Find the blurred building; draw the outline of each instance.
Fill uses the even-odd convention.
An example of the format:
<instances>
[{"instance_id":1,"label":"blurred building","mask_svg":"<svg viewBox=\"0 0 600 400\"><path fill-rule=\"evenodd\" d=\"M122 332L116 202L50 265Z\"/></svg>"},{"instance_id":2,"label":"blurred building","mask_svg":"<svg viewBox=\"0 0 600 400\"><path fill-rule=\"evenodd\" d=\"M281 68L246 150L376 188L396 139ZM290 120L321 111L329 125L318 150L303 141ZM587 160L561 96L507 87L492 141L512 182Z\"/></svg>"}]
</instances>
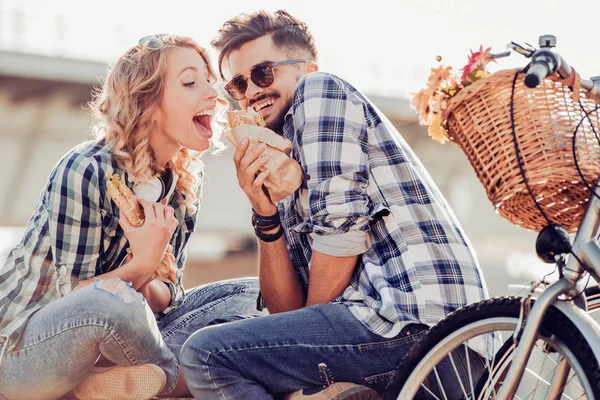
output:
<instances>
[{"instance_id":1,"label":"blurred building","mask_svg":"<svg viewBox=\"0 0 600 400\"><path fill-rule=\"evenodd\" d=\"M0 190L0 247L2 261L9 247L17 241L33 210L48 174L61 156L78 143L92 138L91 122L87 105L92 90L106 74L107 66L104 62L65 57L59 45L37 51L19 46L19 27L13 16L10 42L0 40L0 167L4 188ZM407 96L390 97L389 90L381 90L382 82L409 79L402 71L392 70L385 76L378 76L380 69L372 63L368 67L379 81L361 87L394 124L419 156L450 203L477 251L492 295L506 294L509 282L526 282L553 269L549 266L542 267L533 255L535 234L513 226L497 216L463 153L453 144L440 145L429 138L424 127L418 125L415 115L409 107ZM216 156L204 156L206 178L197 231L193 236L189 249L189 263L186 270L186 286L190 286L214 280L256 274L256 243L250 223L250 207L236 181L231 148ZM60 35L61 30L59 21L54 33ZM2 14L0 9L0 23L7 20ZM0 35L7 33L0 28Z\"/></svg>"}]
</instances>

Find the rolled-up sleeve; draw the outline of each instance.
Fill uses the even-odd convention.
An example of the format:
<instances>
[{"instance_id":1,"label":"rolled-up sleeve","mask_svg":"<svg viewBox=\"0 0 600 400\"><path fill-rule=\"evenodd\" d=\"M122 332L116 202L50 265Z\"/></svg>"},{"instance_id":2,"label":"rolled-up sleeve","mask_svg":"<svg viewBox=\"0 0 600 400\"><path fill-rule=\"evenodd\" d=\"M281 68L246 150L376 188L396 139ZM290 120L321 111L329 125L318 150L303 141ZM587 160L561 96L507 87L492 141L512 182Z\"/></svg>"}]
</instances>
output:
<instances>
[{"instance_id":1,"label":"rolled-up sleeve","mask_svg":"<svg viewBox=\"0 0 600 400\"><path fill-rule=\"evenodd\" d=\"M314 250L333 256L347 256L361 254L367 249L367 232L369 228L369 222L375 210L369 201L367 190L369 181L367 150L369 129L361 100L356 97L350 98L342 82L331 75L322 73L314 73L306 76L300 81L296 90L292 107L295 134L302 163L305 168L308 192L309 218L294 228L298 232L307 233L312 237Z\"/></svg>"},{"instance_id":2,"label":"rolled-up sleeve","mask_svg":"<svg viewBox=\"0 0 600 400\"><path fill-rule=\"evenodd\" d=\"M165 314L180 306L185 302L186 294L183 284L183 274L188 256L187 247L191 236L194 232L196 227L198 212L201 203L202 183L203 174L200 172L199 186L197 194L197 201L193 207L189 207L185 205L179 205L175 211L175 216L179 221L179 227L171 241L176 257L175 266L176 264L176 284L166 283L171 293L171 300L167 309L163 311L161 315Z\"/></svg>"},{"instance_id":3,"label":"rolled-up sleeve","mask_svg":"<svg viewBox=\"0 0 600 400\"><path fill-rule=\"evenodd\" d=\"M176 279L176 285L171 285L171 301L168 310L176 308L182 305L185 299L185 291L183 285L183 271L185 267L185 263L187 259L187 249L184 247L179 257L176 261L177 268Z\"/></svg>"}]
</instances>

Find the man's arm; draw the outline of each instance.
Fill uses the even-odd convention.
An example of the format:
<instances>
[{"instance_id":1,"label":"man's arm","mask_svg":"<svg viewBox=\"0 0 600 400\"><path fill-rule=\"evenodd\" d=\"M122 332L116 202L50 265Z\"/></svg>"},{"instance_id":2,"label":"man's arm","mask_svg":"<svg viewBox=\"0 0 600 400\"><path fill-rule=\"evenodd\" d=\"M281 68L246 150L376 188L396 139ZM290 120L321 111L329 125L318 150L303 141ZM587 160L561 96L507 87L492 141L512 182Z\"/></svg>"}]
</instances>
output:
<instances>
[{"instance_id":1,"label":"man's arm","mask_svg":"<svg viewBox=\"0 0 600 400\"><path fill-rule=\"evenodd\" d=\"M352 89L340 79L328 74L316 73L305 76L296 86L292 110L295 135L303 138L298 143L300 161L306 171L307 201L303 206L309 214L295 229L302 234L310 235L312 251L307 306L331 301L339 297L350 284L359 256L368 250L368 235L369 225L376 209L369 198L368 189L370 176L369 153L369 127L365 114L364 102L352 93Z\"/></svg>"},{"instance_id":2,"label":"man's arm","mask_svg":"<svg viewBox=\"0 0 600 400\"><path fill-rule=\"evenodd\" d=\"M281 237L273 242L266 242L259 240L259 280L261 293L270 313L275 313L299 309L305 305L304 295L301 284L293 268L285 242L285 238ZM234 157L237 173L238 183L248 198L255 212L265 217L275 215L278 211L274 203L267 197L262 188L264 182L269 174L269 169L259 173L260 168L269 160L268 156L261 154L267 145L261 144L250 146L248 139L244 139L237 147ZM275 234L282 228L278 226L264 234Z\"/></svg>"},{"instance_id":3,"label":"man's arm","mask_svg":"<svg viewBox=\"0 0 600 400\"><path fill-rule=\"evenodd\" d=\"M296 274L291 262L284 238L282 237L274 242L264 242L259 239L259 281L261 293L268 309L271 314L299 309L305 306L305 302L304 293L300 282Z\"/></svg>"},{"instance_id":4,"label":"man's arm","mask_svg":"<svg viewBox=\"0 0 600 400\"><path fill-rule=\"evenodd\" d=\"M358 257L357 255L342 257L338 257L326 255L313 250L310 273L308 295L306 306L310 306L316 304L322 304L327 303L339 297L348 286L354 271Z\"/></svg>"}]
</instances>

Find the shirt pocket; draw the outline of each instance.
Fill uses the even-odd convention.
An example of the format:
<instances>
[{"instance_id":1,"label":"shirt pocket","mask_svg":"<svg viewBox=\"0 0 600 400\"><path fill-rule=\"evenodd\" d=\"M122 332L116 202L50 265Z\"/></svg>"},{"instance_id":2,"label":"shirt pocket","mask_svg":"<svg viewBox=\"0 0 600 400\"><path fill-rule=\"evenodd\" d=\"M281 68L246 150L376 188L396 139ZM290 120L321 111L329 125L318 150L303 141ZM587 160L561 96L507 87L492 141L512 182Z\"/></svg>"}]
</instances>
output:
<instances>
[{"instance_id":1,"label":"shirt pocket","mask_svg":"<svg viewBox=\"0 0 600 400\"><path fill-rule=\"evenodd\" d=\"M103 209L101 210L102 222L102 226L103 232L106 237L115 237L117 232L118 224L118 218L114 214L110 213Z\"/></svg>"},{"instance_id":2,"label":"shirt pocket","mask_svg":"<svg viewBox=\"0 0 600 400\"><path fill-rule=\"evenodd\" d=\"M127 244L127 240L121 231L119 232L118 218L113 214L104 210L101 211L102 219L102 239L100 253L101 260L101 265L100 269L96 271L96 274L102 274L117 268L122 262L126 255L127 254L123 251Z\"/></svg>"}]
</instances>

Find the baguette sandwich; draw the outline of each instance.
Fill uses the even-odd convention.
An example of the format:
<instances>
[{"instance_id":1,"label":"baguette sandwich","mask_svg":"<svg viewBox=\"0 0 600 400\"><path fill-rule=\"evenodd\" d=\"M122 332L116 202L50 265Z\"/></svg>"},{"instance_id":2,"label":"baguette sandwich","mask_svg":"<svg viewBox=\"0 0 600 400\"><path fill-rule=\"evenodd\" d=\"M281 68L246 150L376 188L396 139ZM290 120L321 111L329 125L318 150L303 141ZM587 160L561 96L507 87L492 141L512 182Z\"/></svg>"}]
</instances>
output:
<instances>
[{"instance_id":1,"label":"baguette sandwich","mask_svg":"<svg viewBox=\"0 0 600 400\"><path fill-rule=\"evenodd\" d=\"M143 208L131 190L120 178L116 173L112 175L108 175L106 184L108 193L119 209L127 218L130 224L135 227L139 227L143 225L145 218ZM176 269L174 264L172 255L166 253L151 279L155 279L176 284Z\"/></svg>"}]
</instances>

